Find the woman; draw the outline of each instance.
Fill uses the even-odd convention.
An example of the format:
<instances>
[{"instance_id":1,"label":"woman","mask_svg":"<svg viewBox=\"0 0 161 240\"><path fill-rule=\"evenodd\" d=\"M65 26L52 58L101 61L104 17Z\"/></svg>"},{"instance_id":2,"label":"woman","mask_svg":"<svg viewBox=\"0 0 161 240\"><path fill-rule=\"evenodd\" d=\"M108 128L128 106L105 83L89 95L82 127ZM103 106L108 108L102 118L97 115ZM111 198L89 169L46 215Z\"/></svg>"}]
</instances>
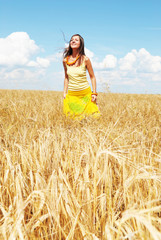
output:
<instances>
[{"instance_id":1,"label":"woman","mask_svg":"<svg viewBox=\"0 0 161 240\"><path fill-rule=\"evenodd\" d=\"M84 39L78 34L74 34L71 38L69 45L69 47L65 49L64 54L63 64L65 73L64 86L64 108L63 110L66 116L68 116L74 119L82 119L90 115L97 118L100 114L98 107L96 103L97 98L96 85L96 80L91 63L90 59L85 55L84 46ZM87 79L86 72L87 68L92 84L93 92L92 92Z\"/></svg>"}]
</instances>

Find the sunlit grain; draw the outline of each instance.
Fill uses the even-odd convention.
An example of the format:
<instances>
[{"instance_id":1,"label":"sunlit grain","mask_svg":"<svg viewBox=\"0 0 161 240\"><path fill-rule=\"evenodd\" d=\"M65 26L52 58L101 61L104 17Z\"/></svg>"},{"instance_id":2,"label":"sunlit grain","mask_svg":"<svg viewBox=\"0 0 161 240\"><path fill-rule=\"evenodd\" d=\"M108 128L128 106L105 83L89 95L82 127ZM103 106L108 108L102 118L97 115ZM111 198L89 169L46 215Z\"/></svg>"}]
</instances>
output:
<instances>
[{"instance_id":1,"label":"sunlit grain","mask_svg":"<svg viewBox=\"0 0 161 240\"><path fill-rule=\"evenodd\" d=\"M101 118L97 119L88 118L81 121L76 121L64 118L62 111L62 92L43 91L0 90L0 216L0 239L52 239L61 240L65 239L86 240L141 239L153 239L157 240L161 239L161 108L161 95L110 94L100 93L98 100L99 107L102 114Z\"/></svg>"}]
</instances>

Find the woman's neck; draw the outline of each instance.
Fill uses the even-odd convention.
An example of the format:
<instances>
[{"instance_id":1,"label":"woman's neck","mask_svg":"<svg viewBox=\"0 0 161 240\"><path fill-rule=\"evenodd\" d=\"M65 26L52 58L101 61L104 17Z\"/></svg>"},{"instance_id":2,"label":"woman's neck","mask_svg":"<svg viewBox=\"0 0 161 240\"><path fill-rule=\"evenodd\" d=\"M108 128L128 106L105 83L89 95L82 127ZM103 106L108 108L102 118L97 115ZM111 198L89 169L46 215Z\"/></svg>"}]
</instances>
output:
<instances>
[{"instance_id":1,"label":"woman's neck","mask_svg":"<svg viewBox=\"0 0 161 240\"><path fill-rule=\"evenodd\" d=\"M72 52L72 57L75 58L79 55L79 51L77 49L73 49Z\"/></svg>"}]
</instances>

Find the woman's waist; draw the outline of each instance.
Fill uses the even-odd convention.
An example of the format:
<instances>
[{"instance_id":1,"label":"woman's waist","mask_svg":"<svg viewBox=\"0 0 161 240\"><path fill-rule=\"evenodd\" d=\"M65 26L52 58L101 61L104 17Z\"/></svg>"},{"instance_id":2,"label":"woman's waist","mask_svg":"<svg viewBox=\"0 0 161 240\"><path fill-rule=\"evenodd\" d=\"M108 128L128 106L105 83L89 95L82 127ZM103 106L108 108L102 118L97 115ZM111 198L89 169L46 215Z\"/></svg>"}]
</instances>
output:
<instances>
[{"instance_id":1,"label":"woman's waist","mask_svg":"<svg viewBox=\"0 0 161 240\"><path fill-rule=\"evenodd\" d=\"M84 89L78 90L80 89L76 90L70 90L69 88L68 93L68 94L74 96L83 96L91 93L91 89L90 86Z\"/></svg>"},{"instance_id":2,"label":"woman's waist","mask_svg":"<svg viewBox=\"0 0 161 240\"><path fill-rule=\"evenodd\" d=\"M69 79L68 89L72 91L77 91L85 89L89 87L89 85L88 81L83 81L85 82L81 81L83 82L77 81L70 81Z\"/></svg>"}]
</instances>

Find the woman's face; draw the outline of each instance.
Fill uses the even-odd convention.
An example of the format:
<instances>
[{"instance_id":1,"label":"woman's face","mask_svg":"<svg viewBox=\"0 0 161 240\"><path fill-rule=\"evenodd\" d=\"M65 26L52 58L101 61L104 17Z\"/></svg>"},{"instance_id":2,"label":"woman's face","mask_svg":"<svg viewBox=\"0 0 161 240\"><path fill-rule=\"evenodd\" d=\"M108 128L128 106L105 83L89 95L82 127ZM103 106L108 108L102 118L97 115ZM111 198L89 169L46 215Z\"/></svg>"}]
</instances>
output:
<instances>
[{"instance_id":1,"label":"woman's face","mask_svg":"<svg viewBox=\"0 0 161 240\"><path fill-rule=\"evenodd\" d=\"M73 50L74 48L77 49L80 47L80 40L79 36L73 36L70 41L70 45Z\"/></svg>"}]
</instances>

